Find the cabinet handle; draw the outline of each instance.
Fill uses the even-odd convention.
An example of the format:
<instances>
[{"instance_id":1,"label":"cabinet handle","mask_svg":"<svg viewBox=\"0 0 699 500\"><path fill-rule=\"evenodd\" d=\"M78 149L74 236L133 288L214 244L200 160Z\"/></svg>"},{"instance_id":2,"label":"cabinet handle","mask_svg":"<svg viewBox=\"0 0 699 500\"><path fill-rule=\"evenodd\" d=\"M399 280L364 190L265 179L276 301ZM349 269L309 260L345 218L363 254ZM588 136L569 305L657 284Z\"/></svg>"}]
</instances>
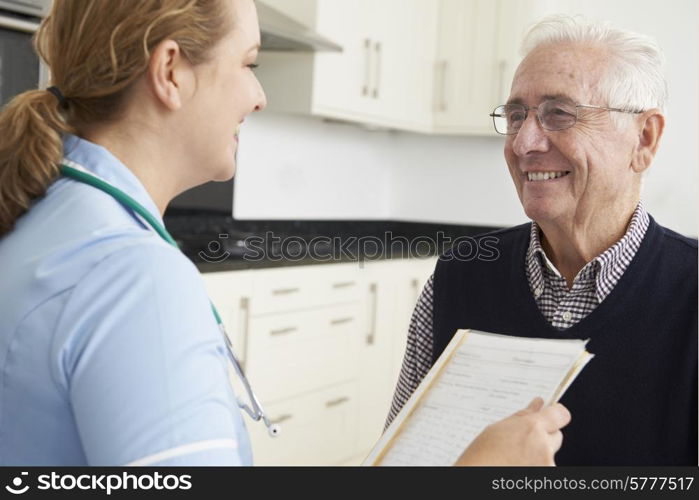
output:
<instances>
[{"instance_id":1,"label":"cabinet handle","mask_svg":"<svg viewBox=\"0 0 699 500\"><path fill-rule=\"evenodd\" d=\"M275 424L279 424L286 421L290 420L293 416L290 414L283 414L278 417L270 419L270 423Z\"/></svg>"},{"instance_id":2,"label":"cabinet handle","mask_svg":"<svg viewBox=\"0 0 699 500\"><path fill-rule=\"evenodd\" d=\"M371 66L371 40L367 38L364 41L365 63L364 80L363 87L362 85L361 95L365 97L369 95L370 80Z\"/></svg>"},{"instance_id":3,"label":"cabinet handle","mask_svg":"<svg viewBox=\"0 0 699 500\"><path fill-rule=\"evenodd\" d=\"M366 338L366 345L373 345L375 341L376 333L377 307L377 283L370 283L369 291L372 297L371 300L370 330Z\"/></svg>"},{"instance_id":4,"label":"cabinet handle","mask_svg":"<svg viewBox=\"0 0 699 500\"><path fill-rule=\"evenodd\" d=\"M301 290L298 288L289 288L285 289L281 289L273 290L272 293L274 295L287 295L295 293L297 293Z\"/></svg>"},{"instance_id":5,"label":"cabinet handle","mask_svg":"<svg viewBox=\"0 0 699 500\"><path fill-rule=\"evenodd\" d=\"M438 107L438 111L442 112L446 112L448 109L446 94L447 74L448 65L448 61L446 60L439 63L440 85L440 97Z\"/></svg>"},{"instance_id":6,"label":"cabinet handle","mask_svg":"<svg viewBox=\"0 0 699 500\"><path fill-rule=\"evenodd\" d=\"M411 287L413 288L415 300L415 304L419 300L420 292L420 281L416 278L411 281Z\"/></svg>"},{"instance_id":7,"label":"cabinet handle","mask_svg":"<svg viewBox=\"0 0 699 500\"><path fill-rule=\"evenodd\" d=\"M352 281L350 282L346 282L334 283L332 286L333 290L334 289L348 288L356 285L356 282Z\"/></svg>"},{"instance_id":8,"label":"cabinet handle","mask_svg":"<svg viewBox=\"0 0 699 500\"><path fill-rule=\"evenodd\" d=\"M376 60L375 71L375 82L373 92L373 98L377 99L379 96L379 90L381 82L381 70L382 54L381 56L382 47L380 42L375 42L375 56Z\"/></svg>"},{"instance_id":9,"label":"cabinet handle","mask_svg":"<svg viewBox=\"0 0 699 500\"><path fill-rule=\"evenodd\" d=\"M332 320L330 323L333 326L335 326L348 323L354 321L354 317L348 317L346 318L341 318Z\"/></svg>"},{"instance_id":10,"label":"cabinet handle","mask_svg":"<svg viewBox=\"0 0 699 500\"><path fill-rule=\"evenodd\" d=\"M340 405L349 401L349 397L341 397L336 399L328 401L325 404L326 407L329 408L335 407Z\"/></svg>"},{"instance_id":11,"label":"cabinet handle","mask_svg":"<svg viewBox=\"0 0 699 500\"><path fill-rule=\"evenodd\" d=\"M505 75L507 67L507 60L500 60L498 64L498 88L496 102L505 102L508 97L504 95L505 83Z\"/></svg>"},{"instance_id":12,"label":"cabinet handle","mask_svg":"<svg viewBox=\"0 0 699 500\"><path fill-rule=\"evenodd\" d=\"M289 327L285 328L278 329L272 330L270 330L270 335L274 336L278 335L282 335L292 333L298 330L298 328L296 327Z\"/></svg>"},{"instance_id":13,"label":"cabinet handle","mask_svg":"<svg viewBox=\"0 0 699 500\"><path fill-rule=\"evenodd\" d=\"M247 297L241 297L239 304L241 315L244 314L243 328L242 329L243 333L242 338L243 344L242 349L243 355L240 361L241 369L244 374L248 357L247 353L249 341L250 308L250 299Z\"/></svg>"}]
</instances>

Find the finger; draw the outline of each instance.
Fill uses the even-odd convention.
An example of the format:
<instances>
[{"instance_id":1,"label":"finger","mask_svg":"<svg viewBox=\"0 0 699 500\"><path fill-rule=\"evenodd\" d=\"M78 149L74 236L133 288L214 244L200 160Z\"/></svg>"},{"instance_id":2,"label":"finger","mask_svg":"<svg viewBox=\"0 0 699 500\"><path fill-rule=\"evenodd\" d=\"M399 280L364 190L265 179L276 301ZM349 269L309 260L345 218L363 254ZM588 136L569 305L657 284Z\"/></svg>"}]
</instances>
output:
<instances>
[{"instance_id":1,"label":"finger","mask_svg":"<svg viewBox=\"0 0 699 500\"><path fill-rule=\"evenodd\" d=\"M540 415L542 416L544 423L544 427L547 432L554 432L568 424L572 418L570 413L560 402L555 404L541 410Z\"/></svg>"},{"instance_id":2,"label":"finger","mask_svg":"<svg viewBox=\"0 0 699 500\"><path fill-rule=\"evenodd\" d=\"M515 415L520 416L526 415L538 411L543 407L544 403L543 399L540 397L535 397L529 404L526 408L515 413Z\"/></svg>"},{"instance_id":3,"label":"finger","mask_svg":"<svg viewBox=\"0 0 699 500\"><path fill-rule=\"evenodd\" d=\"M563 440L563 435L561 431L559 431L550 434L550 441L549 441L551 449L554 454L561 448Z\"/></svg>"},{"instance_id":4,"label":"finger","mask_svg":"<svg viewBox=\"0 0 699 500\"><path fill-rule=\"evenodd\" d=\"M535 412L540 410L544 405L544 399L540 397L536 397L531 401L527 407L527 409Z\"/></svg>"}]
</instances>

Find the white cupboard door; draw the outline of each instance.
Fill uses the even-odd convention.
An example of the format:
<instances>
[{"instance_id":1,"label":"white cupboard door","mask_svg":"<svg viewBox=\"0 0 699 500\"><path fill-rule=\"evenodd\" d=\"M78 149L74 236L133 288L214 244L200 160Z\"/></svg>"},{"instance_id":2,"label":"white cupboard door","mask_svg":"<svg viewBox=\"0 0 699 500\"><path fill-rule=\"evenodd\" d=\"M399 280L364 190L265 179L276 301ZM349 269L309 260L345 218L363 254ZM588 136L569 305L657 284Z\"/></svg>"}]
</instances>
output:
<instances>
[{"instance_id":1,"label":"white cupboard door","mask_svg":"<svg viewBox=\"0 0 699 500\"><path fill-rule=\"evenodd\" d=\"M381 435L390 406L391 398L395 382L392 378L391 360L393 340L390 327L394 302L394 296L389 273L385 272L386 266L380 263L372 266L370 283L368 287L368 300L365 305L367 312L366 334L363 338L359 349L362 368L358 372L360 395L358 418L358 436L356 446L356 455L366 456Z\"/></svg>"},{"instance_id":2,"label":"white cupboard door","mask_svg":"<svg viewBox=\"0 0 699 500\"><path fill-rule=\"evenodd\" d=\"M431 127L432 115L431 103L432 87L432 69L436 47L438 3L433 0L381 0L372 3L371 15L374 23L373 27L371 49L372 53L371 96L377 104L370 110L379 120L387 125L410 130L427 130Z\"/></svg>"},{"instance_id":3,"label":"white cupboard door","mask_svg":"<svg viewBox=\"0 0 699 500\"><path fill-rule=\"evenodd\" d=\"M489 114L498 104L503 92L504 79L502 74L505 68L497 56L497 47L499 36L499 3L492 0L440 0L440 31L436 62L434 66L434 120L436 132L462 134L494 134Z\"/></svg>"},{"instance_id":4,"label":"white cupboard door","mask_svg":"<svg viewBox=\"0 0 699 500\"><path fill-rule=\"evenodd\" d=\"M341 53L316 53L315 58L315 69L313 77L313 114L346 119L360 119L367 114L374 103L370 96L372 88L372 76L374 69L373 48L370 36L372 18L369 13L372 2L365 0L318 0L316 29L330 37L344 49Z\"/></svg>"},{"instance_id":5,"label":"white cupboard door","mask_svg":"<svg viewBox=\"0 0 699 500\"><path fill-rule=\"evenodd\" d=\"M259 392L258 397L262 402L272 402L347 380L355 379L360 369L357 350L365 322L362 309L357 305L352 304L319 309L251 318L248 349L249 359L247 366L249 379Z\"/></svg>"},{"instance_id":6,"label":"white cupboard door","mask_svg":"<svg viewBox=\"0 0 699 500\"><path fill-rule=\"evenodd\" d=\"M260 423L247 421L253 448L253 460L256 465L331 465L340 463L353 456L357 424L357 387L355 383L346 383L266 406L265 410L273 423L277 423L282 429L276 438L269 437L265 426Z\"/></svg>"}]
</instances>

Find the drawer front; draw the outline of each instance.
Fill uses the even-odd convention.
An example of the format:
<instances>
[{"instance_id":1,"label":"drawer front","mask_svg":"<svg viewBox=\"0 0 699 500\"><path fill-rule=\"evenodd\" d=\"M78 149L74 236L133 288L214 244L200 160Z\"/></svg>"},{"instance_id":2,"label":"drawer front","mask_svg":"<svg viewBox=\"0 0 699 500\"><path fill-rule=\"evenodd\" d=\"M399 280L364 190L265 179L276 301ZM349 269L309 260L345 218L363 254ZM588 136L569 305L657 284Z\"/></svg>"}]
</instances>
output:
<instances>
[{"instance_id":1,"label":"drawer front","mask_svg":"<svg viewBox=\"0 0 699 500\"><path fill-rule=\"evenodd\" d=\"M345 303L360 300L365 292L361 285L361 274L355 266L332 265L322 266L306 267L289 269L269 270L259 273L255 276L250 311L252 315L261 315L312 308L327 305Z\"/></svg>"},{"instance_id":2,"label":"drawer front","mask_svg":"<svg viewBox=\"0 0 699 500\"><path fill-rule=\"evenodd\" d=\"M265 410L272 421L279 424L282 430L277 437L271 438L263 424L247 420L252 442L254 463L258 465L333 465L348 459L355 453L355 442L357 430L357 388L355 383L351 382L334 386L299 397L290 399L266 406Z\"/></svg>"},{"instance_id":3,"label":"drawer front","mask_svg":"<svg viewBox=\"0 0 699 500\"><path fill-rule=\"evenodd\" d=\"M357 360L359 343L365 334L366 325L361 306L352 304L302 312L275 315L250 319L247 356L248 362L246 367L249 379L255 388L261 401L269 402L284 399L353 378L358 374Z\"/></svg>"}]
</instances>

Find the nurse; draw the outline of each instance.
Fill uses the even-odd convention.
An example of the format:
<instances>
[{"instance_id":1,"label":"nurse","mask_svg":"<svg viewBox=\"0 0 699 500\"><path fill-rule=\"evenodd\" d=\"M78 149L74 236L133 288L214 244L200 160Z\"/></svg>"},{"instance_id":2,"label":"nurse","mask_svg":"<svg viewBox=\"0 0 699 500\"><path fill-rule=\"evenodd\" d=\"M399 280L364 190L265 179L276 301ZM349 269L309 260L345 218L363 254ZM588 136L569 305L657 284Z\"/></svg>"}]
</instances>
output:
<instances>
[{"instance_id":1,"label":"nurse","mask_svg":"<svg viewBox=\"0 0 699 500\"><path fill-rule=\"evenodd\" d=\"M52 87L23 93L10 102L0 116L0 465L251 465L252 455L248 434L228 379L226 349L197 270L190 261L158 235L144 218L100 189L61 174L61 163L99 178L130 196L160 225L168 203L181 192L210 180L229 180L235 172L239 128L248 114L265 108L265 95L253 72L261 40L253 0L90 0L54 0L53 8L36 35L36 47L51 69ZM560 405L544 408L537 399L527 409L486 429L463 454L460 464L551 464L570 414Z\"/></svg>"}]
</instances>

